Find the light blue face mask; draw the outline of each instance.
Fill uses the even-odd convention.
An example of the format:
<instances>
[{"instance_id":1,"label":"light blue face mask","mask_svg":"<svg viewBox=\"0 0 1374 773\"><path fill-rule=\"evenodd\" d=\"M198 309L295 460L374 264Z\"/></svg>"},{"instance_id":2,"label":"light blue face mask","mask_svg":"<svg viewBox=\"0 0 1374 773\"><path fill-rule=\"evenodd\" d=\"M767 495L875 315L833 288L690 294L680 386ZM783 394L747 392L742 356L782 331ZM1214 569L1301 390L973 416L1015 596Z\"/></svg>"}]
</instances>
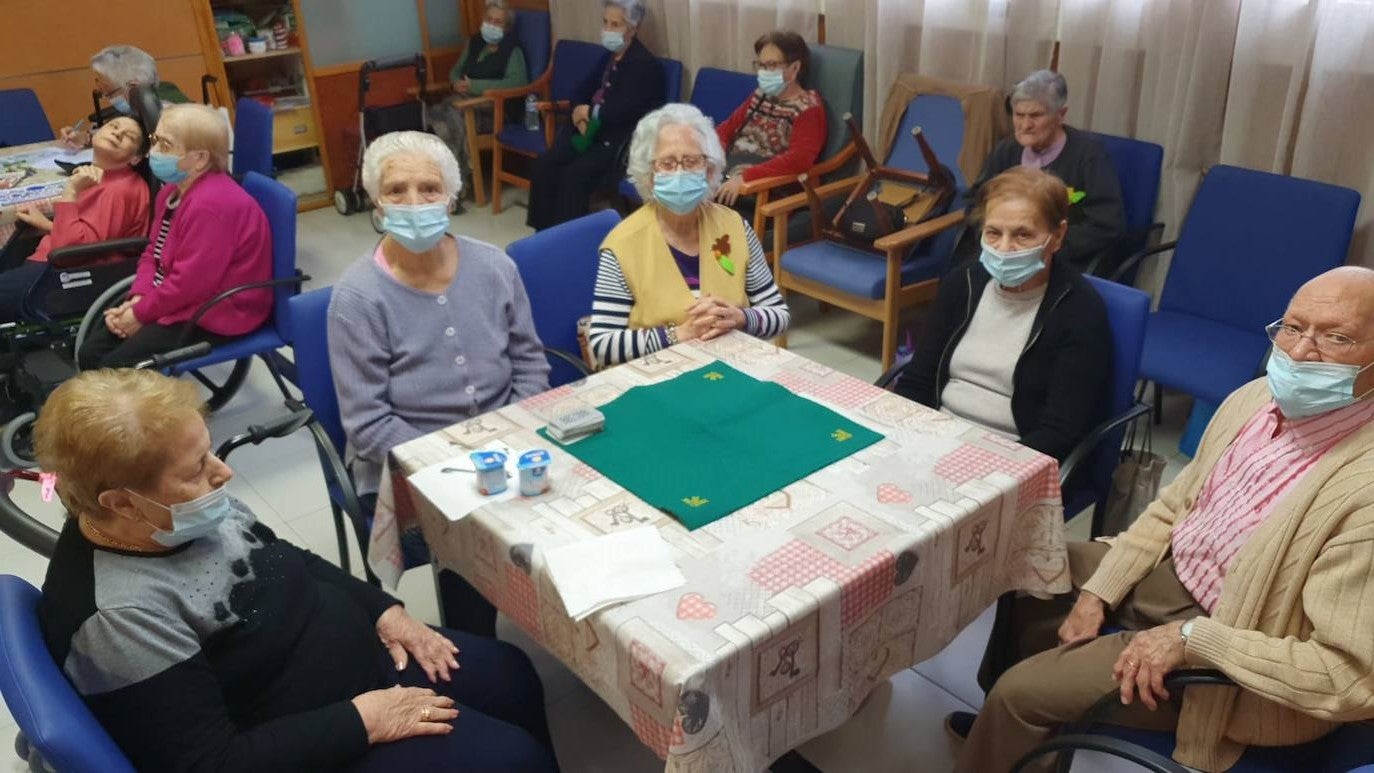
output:
<instances>
[{"instance_id":1,"label":"light blue face mask","mask_svg":"<svg viewBox=\"0 0 1374 773\"><path fill-rule=\"evenodd\" d=\"M481 26L481 36L485 42L492 45L498 44L504 39L504 28L498 25L484 22Z\"/></svg>"},{"instance_id":2,"label":"light blue face mask","mask_svg":"<svg viewBox=\"0 0 1374 773\"><path fill-rule=\"evenodd\" d=\"M179 184L187 179L189 173L179 167L182 157L165 153L151 152L148 157L150 169L157 178L166 184Z\"/></svg>"},{"instance_id":3,"label":"light blue face mask","mask_svg":"<svg viewBox=\"0 0 1374 773\"><path fill-rule=\"evenodd\" d=\"M604 47L612 52L619 52L625 45L625 36L623 32L611 30L603 30L601 34L601 42Z\"/></svg>"},{"instance_id":4,"label":"light blue face mask","mask_svg":"<svg viewBox=\"0 0 1374 773\"><path fill-rule=\"evenodd\" d=\"M126 488L127 492L141 499L171 512L172 516L172 527L170 531L155 527L151 538L165 547L176 547L214 532L220 523L234 509L225 486L221 486L193 500L168 506Z\"/></svg>"},{"instance_id":5,"label":"light blue face mask","mask_svg":"<svg viewBox=\"0 0 1374 773\"><path fill-rule=\"evenodd\" d=\"M1022 285L1044 269L1043 253L1048 243L1048 239L1046 244L1018 251L1001 252L983 242L979 261L1000 286L1012 288Z\"/></svg>"},{"instance_id":6,"label":"light blue face mask","mask_svg":"<svg viewBox=\"0 0 1374 773\"><path fill-rule=\"evenodd\" d=\"M775 97L783 91L786 85L782 70L765 70L761 69L757 71L757 78L760 91L766 96Z\"/></svg>"},{"instance_id":7,"label":"light blue face mask","mask_svg":"<svg viewBox=\"0 0 1374 773\"><path fill-rule=\"evenodd\" d=\"M681 171L669 174L654 173L654 199L678 215L684 215L693 211L705 197L709 190L705 170L694 172Z\"/></svg>"},{"instance_id":8,"label":"light blue face mask","mask_svg":"<svg viewBox=\"0 0 1374 773\"><path fill-rule=\"evenodd\" d=\"M413 253L424 253L434 247L444 235L449 225L448 206L446 202L411 205L392 204L383 206L383 229L403 247Z\"/></svg>"},{"instance_id":9,"label":"light blue face mask","mask_svg":"<svg viewBox=\"0 0 1374 773\"><path fill-rule=\"evenodd\" d=\"M1299 419L1314 416L1347 406L1364 397L1354 395L1355 382L1360 373L1374 365L1359 366L1335 363L1296 361L1275 346L1266 367L1267 380L1276 403L1286 419Z\"/></svg>"},{"instance_id":10,"label":"light blue face mask","mask_svg":"<svg viewBox=\"0 0 1374 773\"><path fill-rule=\"evenodd\" d=\"M123 95L111 97L110 102L113 108L121 114L128 115L132 114L132 108L127 98Z\"/></svg>"}]
</instances>

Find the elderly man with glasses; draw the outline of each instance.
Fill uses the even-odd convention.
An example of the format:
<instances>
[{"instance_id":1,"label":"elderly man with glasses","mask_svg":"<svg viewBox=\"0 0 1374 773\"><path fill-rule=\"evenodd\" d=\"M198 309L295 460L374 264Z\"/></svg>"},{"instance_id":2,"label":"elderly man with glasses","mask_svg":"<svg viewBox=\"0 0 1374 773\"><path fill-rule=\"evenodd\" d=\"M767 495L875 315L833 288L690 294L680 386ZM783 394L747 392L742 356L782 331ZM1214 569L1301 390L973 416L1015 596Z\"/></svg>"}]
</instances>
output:
<instances>
[{"instance_id":1,"label":"elderly man with glasses","mask_svg":"<svg viewBox=\"0 0 1374 773\"><path fill-rule=\"evenodd\" d=\"M966 739L957 771L1005 771L1061 725L1075 720L1107 694L1119 693L1120 705L1107 722L1151 729L1177 729L1176 760L1204 772L1227 770L1250 745L1295 745L1319 738L1340 723L1374 718L1374 476L1374 270L1344 266L1312 279L1296 293L1283 317L1266 328L1274 344L1265 377L1239 388L1219 407L1194 459L1114 544L1071 544L1068 565L1077 597L1044 601L1020 597L997 622L978 678L990 692L979 716L955 713L946 720L952 734ZM1194 688L1171 695L1162 682L1167 672L1186 667L1218 669L1238 686ZM1125 630L1101 635L1104 625Z\"/></svg>"}]
</instances>

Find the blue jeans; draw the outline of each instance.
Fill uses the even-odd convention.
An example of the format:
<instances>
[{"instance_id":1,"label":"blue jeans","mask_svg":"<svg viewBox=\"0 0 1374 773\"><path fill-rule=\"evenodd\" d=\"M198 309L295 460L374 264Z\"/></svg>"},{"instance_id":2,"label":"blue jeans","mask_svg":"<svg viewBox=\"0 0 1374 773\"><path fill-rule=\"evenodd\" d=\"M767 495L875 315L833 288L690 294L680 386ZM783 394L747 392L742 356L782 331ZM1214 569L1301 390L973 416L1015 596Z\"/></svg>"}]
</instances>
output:
<instances>
[{"instance_id":1,"label":"blue jeans","mask_svg":"<svg viewBox=\"0 0 1374 773\"><path fill-rule=\"evenodd\" d=\"M26 321L21 319L23 301L30 287L37 283L46 270L48 264L25 260L22 264L12 269L0 272L0 323Z\"/></svg>"},{"instance_id":2,"label":"blue jeans","mask_svg":"<svg viewBox=\"0 0 1374 773\"><path fill-rule=\"evenodd\" d=\"M411 658L397 677L401 686L429 688L456 701L458 714L448 735L416 737L371 747L363 757L343 769L352 773L389 773L393 771L507 771L511 773L557 773L558 769L545 716L542 685L528 657L519 648L503 642L443 628L437 630L459 646L459 670L451 673L452 681L432 683Z\"/></svg>"}]
</instances>

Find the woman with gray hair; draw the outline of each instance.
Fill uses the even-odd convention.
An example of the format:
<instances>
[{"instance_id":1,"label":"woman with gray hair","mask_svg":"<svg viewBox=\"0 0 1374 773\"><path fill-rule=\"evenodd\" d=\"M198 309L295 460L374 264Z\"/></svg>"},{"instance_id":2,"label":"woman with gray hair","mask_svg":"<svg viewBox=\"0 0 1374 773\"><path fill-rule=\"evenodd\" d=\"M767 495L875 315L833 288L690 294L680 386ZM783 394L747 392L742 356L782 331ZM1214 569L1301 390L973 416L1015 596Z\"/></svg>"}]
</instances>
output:
<instances>
[{"instance_id":1,"label":"woman with gray hair","mask_svg":"<svg viewBox=\"0 0 1374 773\"><path fill-rule=\"evenodd\" d=\"M1068 90L1064 77L1056 72L1041 70L1032 73L1015 86L1009 99L1013 119L1014 135L1000 142L993 150L978 181L969 194L974 197L981 186L1008 169L1019 166L1041 169L1058 177L1069 187L1070 206L1069 231L1056 259L1085 272L1096 263L1096 273L1104 274L1118 258L1113 252L1125 234L1125 219L1119 182L1114 165L1102 145L1089 134L1066 125Z\"/></svg>"},{"instance_id":2,"label":"woman with gray hair","mask_svg":"<svg viewBox=\"0 0 1374 773\"><path fill-rule=\"evenodd\" d=\"M383 135L369 144L363 157L362 183L382 213L385 234L375 248L357 260L334 287L328 313L328 348L343 426L347 437L347 457L366 515L374 509L384 461L392 447L547 390L549 367L533 323L529 301L513 261L500 247L447 233L449 206L462 189L457 161L439 137L410 130ZM495 636L496 609L459 576L446 571L439 574L445 625L476 635ZM422 542L405 541L414 559L428 560Z\"/></svg>"},{"instance_id":3,"label":"woman with gray hair","mask_svg":"<svg viewBox=\"0 0 1374 773\"><path fill-rule=\"evenodd\" d=\"M111 45L102 49L91 57L90 66L94 76L96 89L110 106L74 125L61 128L58 139L72 148L89 146L94 127L119 115L132 115L132 108L129 102L129 88L134 85L153 89L160 100L166 103L183 103L189 100L173 85L160 83L154 58L146 52L136 47L127 45Z\"/></svg>"},{"instance_id":4,"label":"woman with gray hair","mask_svg":"<svg viewBox=\"0 0 1374 773\"><path fill-rule=\"evenodd\" d=\"M645 14L644 0L603 0L601 44L609 51L577 90L571 117L573 131L564 133L551 148L536 159L531 177L527 225L539 231L588 213L592 194L613 175L619 150L642 116L665 102L665 81L660 63L638 38L637 32Z\"/></svg>"},{"instance_id":5,"label":"woman with gray hair","mask_svg":"<svg viewBox=\"0 0 1374 773\"><path fill-rule=\"evenodd\" d=\"M602 243L588 337L593 358L601 365L621 363L690 339L710 340L735 329L764 339L781 335L790 323L790 312L772 276L757 236L740 214L712 200L721 183L726 156L711 122L695 106L672 103L649 114L636 126L630 146L628 173L645 204L613 229Z\"/></svg>"}]
</instances>

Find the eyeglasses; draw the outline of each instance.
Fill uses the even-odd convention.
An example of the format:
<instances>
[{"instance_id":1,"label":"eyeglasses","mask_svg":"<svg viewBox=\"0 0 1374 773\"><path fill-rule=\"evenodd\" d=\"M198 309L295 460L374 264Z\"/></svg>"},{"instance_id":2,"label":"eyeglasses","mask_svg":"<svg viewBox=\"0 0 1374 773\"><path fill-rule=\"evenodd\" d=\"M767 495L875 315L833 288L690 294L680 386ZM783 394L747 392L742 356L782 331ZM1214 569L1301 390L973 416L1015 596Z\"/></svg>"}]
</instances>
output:
<instances>
[{"instance_id":1,"label":"eyeglasses","mask_svg":"<svg viewBox=\"0 0 1374 773\"><path fill-rule=\"evenodd\" d=\"M752 63L753 68L757 70L774 71L780 70L788 66L789 62L785 61L773 61L767 62L755 59Z\"/></svg>"},{"instance_id":2,"label":"eyeglasses","mask_svg":"<svg viewBox=\"0 0 1374 773\"><path fill-rule=\"evenodd\" d=\"M653 160L654 171L661 173L674 173L680 168L685 171L692 172L705 170L707 163L706 155L698 154L696 155L686 155L679 157L666 157Z\"/></svg>"},{"instance_id":3,"label":"eyeglasses","mask_svg":"<svg viewBox=\"0 0 1374 773\"><path fill-rule=\"evenodd\" d=\"M149 137L149 146L153 149L159 152L171 152L180 144L172 138L157 134L154 134Z\"/></svg>"},{"instance_id":4,"label":"eyeglasses","mask_svg":"<svg viewBox=\"0 0 1374 773\"><path fill-rule=\"evenodd\" d=\"M1270 340L1286 352L1298 343L1300 339L1306 338L1311 340L1316 348L1323 356L1340 357L1348 354L1356 346L1368 343L1371 341L1358 341L1338 332L1326 331L1310 335L1303 332L1302 328L1294 324L1286 323L1281 318L1264 328Z\"/></svg>"}]
</instances>

